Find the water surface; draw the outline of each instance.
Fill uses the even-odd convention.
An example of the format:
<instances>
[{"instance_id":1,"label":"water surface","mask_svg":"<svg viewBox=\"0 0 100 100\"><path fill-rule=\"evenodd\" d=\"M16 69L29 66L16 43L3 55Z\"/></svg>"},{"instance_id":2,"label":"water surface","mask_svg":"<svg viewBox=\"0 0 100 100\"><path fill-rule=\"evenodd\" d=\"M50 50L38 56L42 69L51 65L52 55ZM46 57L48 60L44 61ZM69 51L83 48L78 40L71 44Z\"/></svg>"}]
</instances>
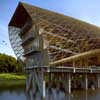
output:
<instances>
[{"instance_id":1,"label":"water surface","mask_svg":"<svg viewBox=\"0 0 100 100\"><path fill-rule=\"evenodd\" d=\"M85 91L79 90L81 91L77 90L79 91L74 91L73 93L69 95L66 93L66 95L63 91L59 91L59 92L54 89L52 89L52 93L51 96L49 95L46 96L46 100L100 100L100 90L99 89L95 90L91 90L91 89L87 91ZM25 92L23 88L21 90L21 86L20 89L14 89L0 90L0 100L26 100ZM36 93L36 95L33 100L41 100L40 94L38 93Z\"/></svg>"}]
</instances>

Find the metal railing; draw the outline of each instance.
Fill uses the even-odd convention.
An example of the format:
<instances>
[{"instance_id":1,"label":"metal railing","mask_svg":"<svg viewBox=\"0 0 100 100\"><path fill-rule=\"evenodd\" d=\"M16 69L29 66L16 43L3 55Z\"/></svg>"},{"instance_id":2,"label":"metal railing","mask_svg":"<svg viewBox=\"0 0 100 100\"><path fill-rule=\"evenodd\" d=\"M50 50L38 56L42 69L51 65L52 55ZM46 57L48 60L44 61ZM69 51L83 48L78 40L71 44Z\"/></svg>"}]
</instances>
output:
<instances>
[{"instance_id":1,"label":"metal railing","mask_svg":"<svg viewBox=\"0 0 100 100\"><path fill-rule=\"evenodd\" d=\"M45 66L41 67L37 66L30 66L25 68L26 70L29 69L27 70L35 69L39 69L45 72L64 72L77 73L100 73L100 68L95 68L97 67L93 68L92 67L86 68L81 68L73 67L61 66L55 67Z\"/></svg>"}]
</instances>

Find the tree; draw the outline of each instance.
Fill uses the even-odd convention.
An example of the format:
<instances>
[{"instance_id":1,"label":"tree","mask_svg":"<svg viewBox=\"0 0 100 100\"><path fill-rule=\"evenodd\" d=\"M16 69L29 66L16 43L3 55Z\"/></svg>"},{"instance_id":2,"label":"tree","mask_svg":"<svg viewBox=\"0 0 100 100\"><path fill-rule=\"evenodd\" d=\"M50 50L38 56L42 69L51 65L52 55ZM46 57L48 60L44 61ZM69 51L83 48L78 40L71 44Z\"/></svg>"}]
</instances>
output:
<instances>
[{"instance_id":1,"label":"tree","mask_svg":"<svg viewBox=\"0 0 100 100\"><path fill-rule=\"evenodd\" d=\"M22 70L22 64L21 66L20 62L17 61L17 59L11 56L4 54L0 54L0 72L21 72Z\"/></svg>"}]
</instances>

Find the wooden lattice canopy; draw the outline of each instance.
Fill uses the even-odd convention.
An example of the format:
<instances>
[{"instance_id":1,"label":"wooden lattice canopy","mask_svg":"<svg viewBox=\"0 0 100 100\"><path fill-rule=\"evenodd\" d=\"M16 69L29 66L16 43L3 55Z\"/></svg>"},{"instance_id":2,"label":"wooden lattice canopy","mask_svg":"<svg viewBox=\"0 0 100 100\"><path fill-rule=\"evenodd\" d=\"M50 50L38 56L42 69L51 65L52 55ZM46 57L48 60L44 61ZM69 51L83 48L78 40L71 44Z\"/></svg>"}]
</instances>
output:
<instances>
[{"instance_id":1,"label":"wooden lattice canopy","mask_svg":"<svg viewBox=\"0 0 100 100\"><path fill-rule=\"evenodd\" d=\"M94 65L99 66L100 64L100 28L98 27L87 23L73 18L71 17L60 14L50 11L37 7L23 3L19 3L19 4L9 24L9 29L10 31L12 27L16 29L17 32L17 29L22 29L24 25L27 21L31 22L31 25L34 26L34 24L37 24L39 33L42 37L45 45L45 49L47 50L49 57L49 63L54 66L54 65L71 66L89 66ZM25 50L19 50L19 45L21 49L21 45L16 42L16 43L13 43L14 42L15 42L14 39L12 43L13 46L14 44L16 45L11 47L13 47L15 52L18 52L15 54L19 56L17 57L21 57L23 54ZM30 27L32 28L28 31L28 34L34 30L34 27ZM12 38L10 34L10 39L12 42ZM13 34L13 32L9 32L12 34ZM16 51L15 46L17 49ZM16 32L15 33L16 35ZM94 52L96 53L93 53Z\"/></svg>"}]
</instances>

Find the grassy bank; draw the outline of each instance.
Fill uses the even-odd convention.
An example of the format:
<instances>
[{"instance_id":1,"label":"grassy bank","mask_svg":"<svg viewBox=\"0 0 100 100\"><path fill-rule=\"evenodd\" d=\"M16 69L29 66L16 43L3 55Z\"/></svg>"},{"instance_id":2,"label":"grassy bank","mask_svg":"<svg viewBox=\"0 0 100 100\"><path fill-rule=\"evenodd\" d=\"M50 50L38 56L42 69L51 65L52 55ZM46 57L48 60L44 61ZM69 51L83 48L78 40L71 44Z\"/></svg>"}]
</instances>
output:
<instances>
[{"instance_id":1,"label":"grassy bank","mask_svg":"<svg viewBox=\"0 0 100 100\"><path fill-rule=\"evenodd\" d=\"M0 76L0 80L25 80L25 75L13 73L1 73Z\"/></svg>"},{"instance_id":2,"label":"grassy bank","mask_svg":"<svg viewBox=\"0 0 100 100\"><path fill-rule=\"evenodd\" d=\"M12 73L4 73L0 74L0 90L3 89L10 89L21 88L25 87L25 75L23 75Z\"/></svg>"}]
</instances>

